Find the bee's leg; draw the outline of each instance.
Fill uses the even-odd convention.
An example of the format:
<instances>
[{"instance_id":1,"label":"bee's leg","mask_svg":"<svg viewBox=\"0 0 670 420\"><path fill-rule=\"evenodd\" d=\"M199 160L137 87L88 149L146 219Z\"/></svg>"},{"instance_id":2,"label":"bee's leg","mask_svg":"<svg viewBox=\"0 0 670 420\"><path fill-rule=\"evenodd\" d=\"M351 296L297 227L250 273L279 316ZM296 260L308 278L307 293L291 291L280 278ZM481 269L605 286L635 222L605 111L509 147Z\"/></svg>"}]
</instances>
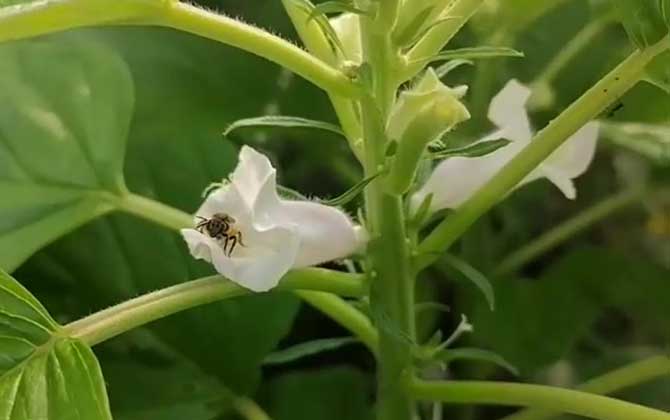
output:
<instances>
[{"instance_id":1,"label":"bee's leg","mask_svg":"<svg viewBox=\"0 0 670 420\"><path fill-rule=\"evenodd\" d=\"M230 257L236 246L238 242L238 238L237 235L233 235L235 236L230 236L231 244L228 255Z\"/></svg>"},{"instance_id":2,"label":"bee's leg","mask_svg":"<svg viewBox=\"0 0 670 420\"><path fill-rule=\"evenodd\" d=\"M242 233L240 232L238 232L236 236L237 240L237 244L238 242L241 246L246 247L246 244L243 243L242 237Z\"/></svg>"},{"instance_id":3,"label":"bee's leg","mask_svg":"<svg viewBox=\"0 0 670 420\"><path fill-rule=\"evenodd\" d=\"M219 238L224 240L223 248L224 254L224 255L229 256L229 254L227 251L229 241L230 237L226 234L221 234Z\"/></svg>"}]
</instances>

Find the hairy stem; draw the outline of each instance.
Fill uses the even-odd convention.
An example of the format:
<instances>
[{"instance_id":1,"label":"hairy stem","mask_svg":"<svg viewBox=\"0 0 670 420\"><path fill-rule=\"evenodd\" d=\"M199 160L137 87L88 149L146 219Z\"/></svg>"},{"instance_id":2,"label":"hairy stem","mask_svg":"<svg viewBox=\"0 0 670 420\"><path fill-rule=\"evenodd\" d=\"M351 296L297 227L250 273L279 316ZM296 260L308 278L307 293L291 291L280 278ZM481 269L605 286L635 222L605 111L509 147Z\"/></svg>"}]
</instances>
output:
<instances>
[{"instance_id":1,"label":"hairy stem","mask_svg":"<svg viewBox=\"0 0 670 420\"><path fill-rule=\"evenodd\" d=\"M411 393L418 399L458 404L485 404L511 406L525 406L545 409L582 416L599 420L670 420L670 414L628 402L584 392L540 385L498 382L476 381L438 381L432 382L416 380L410 386Z\"/></svg>"},{"instance_id":2,"label":"hairy stem","mask_svg":"<svg viewBox=\"0 0 670 420\"><path fill-rule=\"evenodd\" d=\"M507 275L521 268L538 257L555 248L570 238L592 226L608 216L637 202L648 194L645 189L634 189L620 192L583 211L574 217L560 224L511 254L505 258L496 269L494 273L499 276Z\"/></svg>"},{"instance_id":3,"label":"hairy stem","mask_svg":"<svg viewBox=\"0 0 670 420\"><path fill-rule=\"evenodd\" d=\"M109 308L72 323L64 327L64 332L67 336L79 339L92 346L135 328L190 308L251 293L221 276L213 276L188 282L150 293ZM292 271L283 278L277 290L313 290L334 293L354 297L362 296L365 290L360 276L322 269L303 269Z\"/></svg>"},{"instance_id":4,"label":"hairy stem","mask_svg":"<svg viewBox=\"0 0 670 420\"><path fill-rule=\"evenodd\" d=\"M75 28L114 24L151 25L169 27L218 41L263 57L280 65L310 81L321 88L331 93L347 97L359 95L359 86L342 72L287 41L268 32L234 19L207 11L191 5L173 0L42 0L27 4L3 8L0 12L0 41L15 40Z\"/></svg>"},{"instance_id":5,"label":"hairy stem","mask_svg":"<svg viewBox=\"0 0 670 420\"><path fill-rule=\"evenodd\" d=\"M645 68L656 56L670 47L670 37L644 50L636 51L577 100L555 119L544 129L538 133L530 144L450 216L443 221L422 243L419 248L421 255L418 262L420 267L426 267L457 240L480 216L490 209L571 136L591 120L595 118L631 88L643 77Z\"/></svg>"},{"instance_id":6,"label":"hairy stem","mask_svg":"<svg viewBox=\"0 0 670 420\"><path fill-rule=\"evenodd\" d=\"M603 395L610 394L665 376L670 376L670 359L666 356L655 356L644 360L633 363L590 380L577 387L578 390ZM518 413L508 416L500 420L546 420L561 414L557 411L538 409L527 409Z\"/></svg>"},{"instance_id":7,"label":"hairy stem","mask_svg":"<svg viewBox=\"0 0 670 420\"><path fill-rule=\"evenodd\" d=\"M384 191L383 180L377 179L366 190L366 200L367 226L371 236L369 248L369 263L368 272L371 284L371 304L373 313L383 318L402 334L412 338L414 334L414 276L410 262L402 197ZM374 22L368 19L362 19L362 32L365 60L371 65L374 83L374 92L362 99L361 103L365 148L364 164L366 176L376 175L385 164L385 150L387 142L385 129L388 112L394 101L397 87L393 79L393 67L394 52L390 38L391 32L382 21ZM377 418L381 420L410 420L414 418L414 402L402 383L412 370L412 358L409 344L387 329L381 328L379 334Z\"/></svg>"}]
</instances>

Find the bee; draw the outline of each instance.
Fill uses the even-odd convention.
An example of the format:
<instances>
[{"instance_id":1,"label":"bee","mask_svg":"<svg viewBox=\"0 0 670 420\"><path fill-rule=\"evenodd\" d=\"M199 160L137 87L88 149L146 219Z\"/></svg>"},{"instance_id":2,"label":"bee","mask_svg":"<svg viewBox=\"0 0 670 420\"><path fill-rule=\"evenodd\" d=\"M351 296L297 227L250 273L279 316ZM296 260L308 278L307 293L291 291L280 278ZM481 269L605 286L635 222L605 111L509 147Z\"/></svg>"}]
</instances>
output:
<instances>
[{"instance_id":1,"label":"bee","mask_svg":"<svg viewBox=\"0 0 670 420\"><path fill-rule=\"evenodd\" d=\"M234 218L224 213L216 213L211 218L207 218L196 216L200 219L195 228L199 232L207 235L215 239L224 241L223 250L224 250L224 254L230 257L238 244L244 247L247 247L243 242L243 238L242 233L233 226L236 222Z\"/></svg>"}]
</instances>

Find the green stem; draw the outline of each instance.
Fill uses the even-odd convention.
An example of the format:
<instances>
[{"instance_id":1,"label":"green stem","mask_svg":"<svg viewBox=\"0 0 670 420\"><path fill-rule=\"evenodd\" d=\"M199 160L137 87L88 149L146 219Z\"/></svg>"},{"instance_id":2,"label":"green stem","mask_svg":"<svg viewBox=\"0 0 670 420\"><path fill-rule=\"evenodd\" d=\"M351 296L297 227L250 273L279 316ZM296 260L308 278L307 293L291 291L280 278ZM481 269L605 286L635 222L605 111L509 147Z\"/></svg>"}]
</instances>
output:
<instances>
[{"instance_id":1,"label":"green stem","mask_svg":"<svg viewBox=\"0 0 670 420\"><path fill-rule=\"evenodd\" d=\"M577 387L578 390L591 393L604 395L614 393L630 387L638 385L664 376L670 376L670 359L666 356L655 356L644 360L636 362L603 375L590 380ZM527 409L518 413L508 416L500 420L546 420L555 417L561 413L549 410L537 409Z\"/></svg>"},{"instance_id":2,"label":"green stem","mask_svg":"<svg viewBox=\"0 0 670 420\"><path fill-rule=\"evenodd\" d=\"M150 221L167 228L178 231L184 228L192 227L194 223L193 216L157 201L133 193L129 193L120 197L114 196L109 200L120 210Z\"/></svg>"},{"instance_id":3,"label":"green stem","mask_svg":"<svg viewBox=\"0 0 670 420\"><path fill-rule=\"evenodd\" d=\"M432 56L436 54L446 45L451 41L454 37L470 19L484 2L484 0L455 0L451 6L444 12L441 18L449 18L449 19L429 30L426 34L409 52L406 56L407 63L415 63L409 65L404 78L406 80L417 74L423 67L425 63L424 59Z\"/></svg>"},{"instance_id":4,"label":"green stem","mask_svg":"<svg viewBox=\"0 0 670 420\"><path fill-rule=\"evenodd\" d=\"M150 293L109 308L72 323L64 327L64 332L67 336L79 339L92 346L135 328L190 308L251 293L251 292L235 284L220 276L213 276L188 282ZM292 271L285 276L276 290L313 290L339 294L352 297L360 297L366 292L360 276L329 270L312 268Z\"/></svg>"},{"instance_id":5,"label":"green stem","mask_svg":"<svg viewBox=\"0 0 670 420\"><path fill-rule=\"evenodd\" d=\"M371 285L371 304L373 312L382 316L399 331L411 338L415 336L414 315L414 277L409 256L405 218L401 196L384 192L383 180L377 178L366 190L367 227L371 235L368 272ZM395 100L396 87L392 69L394 53L390 37L392 32L369 20L362 18L362 32L365 60L371 65L374 81L374 96L364 96L361 102L365 149L364 167L367 177L376 174L384 167L387 140L385 130L388 111ZM379 329L377 418L381 420L412 420L415 415L414 401L403 385L404 380L412 371L412 358L409 343L387 329Z\"/></svg>"},{"instance_id":6,"label":"green stem","mask_svg":"<svg viewBox=\"0 0 670 420\"><path fill-rule=\"evenodd\" d=\"M211 13L186 3L175 3L157 16L156 24L169 27L191 33L227 44L253 53L276 63L292 71L310 81L327 92L349 97L358 95L359 87L345 74L283 39L267 32L228 17Z\"/></svg>"},{"instance_id":7,"label":"green stem","mask_svg":"<svg viewBox=\"0 0 670 420\"><path fill-rule=\"evenodd\" d=\"M368 317L361 312L352 308L350 304L338 296L328 293L304 291L294 292L306 302L319 310L341 325L343 325L363 342L373 354L377 355L379 338L378 334Z\"/></svg>"},{"instance_id":8,"label":"green stem","mask_svg":"<svg viewBox=\"0 0 670 420\"><path fill-rule=\"evenodd\" d=\"M326 91L343 96L358 96L360 87L343 73L287 41L268 32L234 19L203 10L192 5L172 0L46 0L25 5L3 8L0 14L0 41L21 39L74 28L110 24L154 25L168 27L192 33L230 45L263 57L280 65L307 79Z\"/></svg>"},{"instance_id":9,"label":"green stem","mask_svg":"<svg viewBox=\"0 0 670 420\"><path fill-rule=\"evenodd\" d=\"M418 249L421 254L418 260L418 265L423 268L436 259L439 254L449 247L483 214L490 209L569 138L589 121L594 119L631 88L643 77L645 68L656 56L670 47L670 37L644 50L636 51L596 84L535 136L534 140L488 182L450 216L442 222L438 226L423 242Z\"/></svg>"},{"instance_id":10,"label":"green stem","mask_svg":"<svg viewBox=\"0 0 670 420\"><path fill-rule=\"evenodd\" d=\"M625 190L614 195L585 210L574 217L562 223L506 257L496 269L494 273L498 276L503 276L511 273L521 268L541 255L553 249L575 235L585 230L608 216L637 202L647 195L647 191L643 189Z\"/></svg>"},{"instance_id":11,"label":"green stem","mask_svg":"<svg viewBox=\"0 0 670 420\"><path fill-rule=\"evenodd\" d=\"M670 414L635 404L611 398L578 391L547 386L515 383L476 381L438 381L432 382L416 380L410 386L411 393L418 399L448 403L463 404L486 404L510 406L526 406L545 409L582 416L599 420L670 420Z\"/></svg>"}]
</instances>

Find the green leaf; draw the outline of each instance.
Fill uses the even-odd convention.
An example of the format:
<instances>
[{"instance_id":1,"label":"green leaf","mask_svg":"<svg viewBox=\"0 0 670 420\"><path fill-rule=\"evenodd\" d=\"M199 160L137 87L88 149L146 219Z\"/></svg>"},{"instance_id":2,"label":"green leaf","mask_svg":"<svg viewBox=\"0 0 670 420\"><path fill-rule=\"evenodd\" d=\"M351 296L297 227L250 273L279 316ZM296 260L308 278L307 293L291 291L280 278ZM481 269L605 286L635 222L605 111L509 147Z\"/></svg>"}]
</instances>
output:
<instances>
[{"instance_id":1,"label":"green leaf","mask_svg":"<svg viewBox=\"0 0 670 420\"><path fill-rule=\"evenodd\" d=\"M131 190L191 213L202 204L201 190L211 183L226 178L235 165L238 153L231 143L221 139L221 133L229 123L247 115L259 115L266 104L280 92L276 82L278 68L264 61L213 42L162 29L124 28L120 30L85 30L55 37L67 49L72 38L95 39L118 51L128 63L136 80L136 110L126 158L125 177ZM37 254L21 269L21 277L33 281L62 311L54 314L59 319L71 319L148 292L213 273L211 266L193 259L179 234L129 215L115 214L90 223ZM238 394L254 393L260 379L262 361L289 331L300 304L294 296L287 294L265 294L211 304L181 313L147 327L169 347ZM54 66L58 63L44 62L43 66Z\"/></svg>"},{"instance_id":2,"label":"green leaf","mask_svg":"<svg viewBox=\"0 0 670 420\"><path fill-rule=\"evenodd\" d=\"M11 198L0 202L0 266L11 271L37 250L60 236L113 209L113 205L104 200L104 194L119 194L125 191L122 172L126 140L133 104L133 89L130 73L123 61L102 46L89 42L77 42L69 45L44 41L7 44L0 46L0 103L12 105L0 107L0 195ZM44 70L47 62L49 71Z\"/></svg>"},{"instance_id":3,"label":"green leaf","mask_svg":"<svg viewBox=\"0 0 670 420\"><path fill-rule=\"evenodd\" d=\"M624 26L629 37L636 45L640 49L656 43L668 34L670 27L670 22L668 19L668 10L669 6L667 0L613 0L619 14L619 18Z\"/></svg>"},{"instance_id":4,"label":"green leaf","mask_svg":"<svg viewBox=\"0 0 670 420\"><path fill-rule=\"evenodd\" d=\"M468 60L503 57L514 57L519 58L525 56L524 53L508 47L495 47L483 46L481 47L477 47L463 48L443 51L431 57L416 60L416 62L427 63L452 60Z\"/></svg>"},{"instance_id":5,"label":"green leaf","mask_svg":"<svg viewBox=\"0 0 670 420\"><path fill-rule=\"evenodd\" d=\"M666 51L654 59L647 67L645 80L666 92L670 95L670 51Z\"/></svg>"},{"instance_id":6,"label":"green leaf","mask_svg":"<svg viewBox=\"0 0 670 420\"><path fill-rule=\"evenodd\" d=\"M263 116L238 120L229 125L223 136L227 136L232 132L241 128L254 127L270 127L293 128L310 128L328 131L340 135L345 136L339 126L325 122L290 116Z\"/></svg>"},{"instance_id":7,"label":"green leaf","mask_svg":"<svg viewBox=\"0 0 670 420\"><path fill-rule=\"evenodd\" d=\"M272 420L311 420L315 419L324 420L370 420L374 418L372 408L368 397L372 390L371 380L359 371L349 368L339 367L306 372L295 372L284 375L270 381L264 389L267 410Z\"/></svg>"},{"instance_id":8,"label":"green leaf","mask_svg":"<svg viewBox=\"0 0 670 420\"><path fill-rule=\"evenodd\" d=\"M294 346L269 354L265 359L263 363L266 365L275 365L288 363L326 351L330 351L338 349L344 346L359 342L356 338L350 337L343 337L339 338L332 338L320 339L298 344Z\"/></svg>"},{"instance_id":9,"label":"green leaf","mask_svg":"<svg viewBox=\"0 0 670 420\"><path fill-rule=\"evenodd\" d=\"M615 144L619 146L623 147L648 158L660 164L670 164L670 125L637 123L623 123L603 122L601 128L603 135Z\"/></svg>"},{"instance_id":10,"label":"green leaf","mask_svg":"<svg viewBox=\"0 0 670 420\"><path fill-rule=\"evenodd\" d=\"M492 153L510 144L510 140L504 139L496 139L498 140L482 141L470 144L466 146L452 149L446 148L439 150L432 151L428 156L429 159L436 160L440 160L455 157L466 157L471 158L484 156Z\"/></svg>"},{"instance_id":11,"label":"green leaf","mask_svg":"<svg viewBox=\"0 0 670 420\"><path fill-rule=\"evenodd\" d=\"M70 417L76 412L81 419L111 420L111 416L104 383L98 362L90 349L79 341L61 336L62 330L33 296L9 275L0 270L0 402L0 418L8 420L62 420Z\"/></svg>"},{"instance_id":12,"label":"green leaf","mask_svg":"<svg viewBox=\"0 0 670 420\"><path fill-rule=\"evenodd\" d=\"M495 311L495 295L493 287L487 277L479 271L463 260L450 254L446 254L443 258L446 263L455 269L467 280L474 284L483 295L487 302L491 311Z\"/></svg>"},{"instance_id":13,"label":"green leaf","mask_svg":"<svg viewBox=\"0 0 670 420\"><path fill-rule=\"evenodd\" d=\"M394 42L401 47L406 47L412 45L416 40L418 34L425 34L425 30L422 30L428 18L432 13L435 8L435 5L429 5L415 15L413 19L404 27L400 33L394 34ZM433 25L429 25L429 29L433 27Z\"/></svg>"},{"instance_id":14,"label":"green leaf","mask_svg":"<svg viewBox=\"0 0 670 420\"><path fill-rule=\"evenodd\" d=\"M458 348L454 349L447 349L440 352L434 357L448 364L453 361L457 360L480 361L494 364L506 370L515 375L519 375L518 369L502 357L494 352L482 349L474 348Z\"/></svg>"},{"instance_id":15,"label":"green leaf","mask_svg":"<svg viewBox=\"0 0 670 420\"><path fill-rule=\"evenodd\" d=\"M368 185L377 178L384 173L384 170L360 181L353 186L348 190L339 196L331 199L325 200L317 200L322 204L330 206L343 206L349 203L359 195L365 188Z\"/></svg>"},{"instance_id":16,"label":"green leaf","mask_svg":"<svg viewBox=\"0 0 670 420\"><path fill-rule=\"evenodd\" d=\"M452 71L461 66L466 65L474 65L473 61L465 59L453 59L455 60L450 60L436 68L435 72L440 79L441 79L448 75Z\"/></svg>"}]
</instances>

